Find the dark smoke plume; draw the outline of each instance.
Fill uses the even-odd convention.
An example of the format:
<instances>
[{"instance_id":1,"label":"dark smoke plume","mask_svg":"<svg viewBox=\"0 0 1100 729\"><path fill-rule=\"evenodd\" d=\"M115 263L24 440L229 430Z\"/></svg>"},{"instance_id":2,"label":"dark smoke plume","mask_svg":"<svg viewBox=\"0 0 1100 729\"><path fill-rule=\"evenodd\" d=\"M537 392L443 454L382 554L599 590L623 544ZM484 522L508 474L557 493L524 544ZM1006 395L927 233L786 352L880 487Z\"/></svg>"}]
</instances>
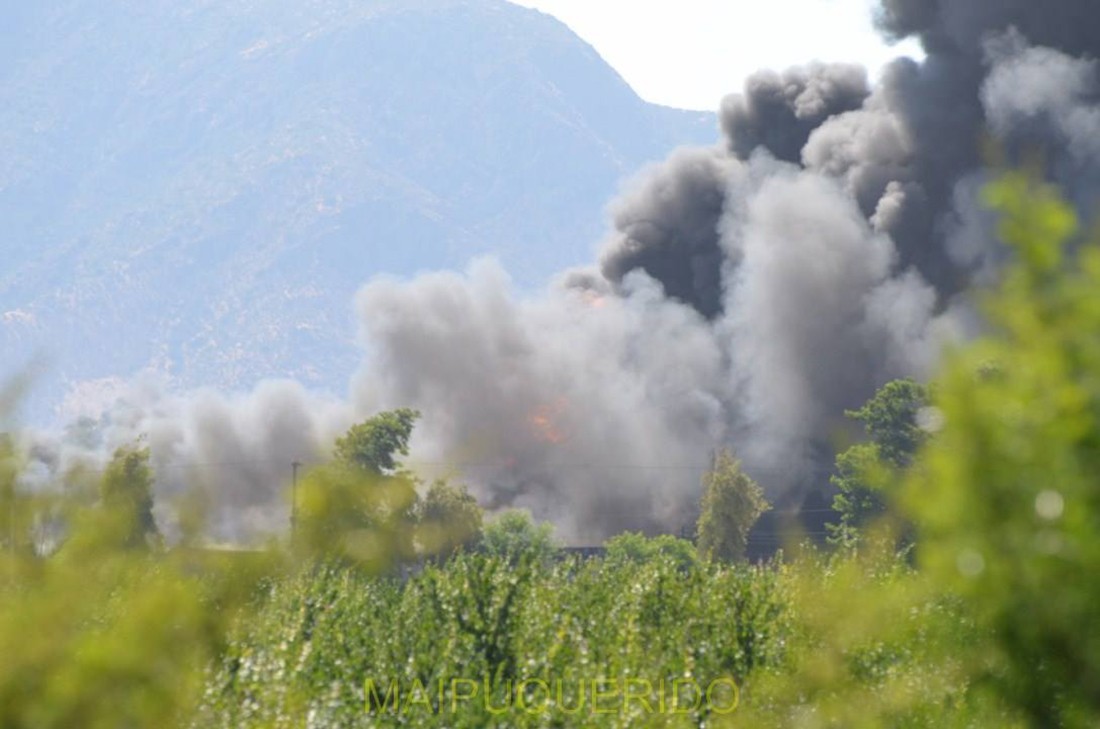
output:
<instances>
[{"instance_id":1,"label":"dark smoke plume","mask_svg":"<svg viewBox=\"0 0 1100 729\"><path fill-rule=\"evenodd\" d=\"M920 37L925 60L898 59L872 89L863 68L821 64L755 75L721 105L721 138L713 147L677 150L663 163L644 171L610 208L611 226L596 268L565 273L539 297L518 298L495 262L478 261L467 271L368 283L356 298L368 359L354 380L351 411L361 415L386 407L413 406L426 415L414 440L414 463L427 475L458 475L486 504L527 506L578 542L599 539L625 528L677 529L690 517L709 455L716 446L732 446L774 500L793 502L810 487L822 486L831 457L829 443L845 408L856 407L891 377L926 375L942 345L971 331L967 287L993 274L1002 256L980 203L983 139L990 138L1014 161L1037 150L1087 218L1100 186L1100 2L1085 0L882 0L876 21L891 38ZM243 408L289 395L291 406L272 409L293 425L267 442L247 441L232 403L216 401L166 429L157 457L203 459L305 447L351 416L336 406L327 415L305 403L305 393L255 395Z\"/></svg>"},{"instance_id":2,"label":"dark smoke plume","mask_svg":"<svg viewBox=\"0 0 1100 729\"><path fill-rule=\"evenodd\" d=\"M494 473L482 489L563 519L588 537L655 520L664 527L697 495L693 472L616 473L609 464L675 464L675 454L699 463L715 445L730 444L777 499L819 484L830 457L827 443L845 408L857 406L890 377L927 374L944 342L966 336L973 325L965 292L1001 258L988 216L980 206L983 137L990 136L1013 158L1038 148L1083 210L1095 198L1100 114L1095 56L1100 49L1100 6L1089 1L884 2L877 21L890 37L918 35L928 56L919 62L904 58L891 64L873 89L861 67L819 64L779 72L761 71L721 105L722 140L711 148L684 149L642 174L610 209L613 228L600 255L599 273L574 274L539 303L516 301L483 273L366 286L359 300L367 338L379 358L360 378L362 403L447 403L441 427L424 438L443 455L475 432L495 455L518 454L516 470L531 480ZM570 440L524 452L523 413L558 397ZM608 466L582 474L547 464L607 462Z\"/></svg>"}]
</instances>

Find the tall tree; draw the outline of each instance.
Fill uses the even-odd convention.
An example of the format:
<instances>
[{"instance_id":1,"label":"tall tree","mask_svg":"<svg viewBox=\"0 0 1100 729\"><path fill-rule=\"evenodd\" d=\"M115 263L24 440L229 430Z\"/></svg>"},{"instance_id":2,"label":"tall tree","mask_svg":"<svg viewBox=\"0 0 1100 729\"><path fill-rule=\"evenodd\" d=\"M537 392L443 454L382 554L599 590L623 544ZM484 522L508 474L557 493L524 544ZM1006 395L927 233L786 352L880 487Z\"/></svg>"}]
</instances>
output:
<instances>
[{"instance_id":1,"label":"tall tree","mask_svg":"<svg viewBox=\"0 0 1100 729\"><path fill-rule=\"evenodd\" d=\"M345 435L337 440L335 446L335 455L338 461L381 475L393 474L398 467L397 456L408 455L408 444L416 421L421 414L417 411L406 407L380 413L350 428Z\"/></svg>"},{"instance_id":2,"label":"tall tree","mask_svg":"<svg viewBox=\"0 0 1100 729\"><path fill-rule=\"evenodd\" d=\"M852 545L859 540L859 528L886 511L885 488L899 480L898 472L909 467L918 449L928 437L928 431L919 420L929 401L928 387L910 380L902 379L886 383L861 409L846 412L847 416L862 423L868 440L853 446L837 455L835 473L830 480L838 490L832 506L840 515L840 523L827 525L830 543Z\"/></svg>"},{"instance_id":3,"label":"tall tree","mask_svg":"<svg viewBox=\"0 0 1100 729\"><path fill-rule=\"evenodd\" d=\"M771 508L758 484L742 471L740 462L727 450L723 449L716 454L712 468L703 478L704 489L697 529L697 547L700 554L709 560L732 561L744 559L749 532L760 516Z\"/></svg>"},{"instance_id":4,"label":"tall tree","mask_svg":"<svg viewBox=\"0 0 1100 729\"><path fill-rule=\"evenodd\" d=\"M465 486L454 486L442 480L433 483L424 498L417 506L418 540L423 551L427 554L449 555L460 548L472 544L482 537L483 511Z\"/></svg>"},{"instance_id":5,"label":"tall tree","mask_svg":"<svg viewBox=\"0 0 1100 729\"><path fill-rule=\"evenodd\" d=\"M873 397L859 410L846 412L847 416L861 422L870 440L874 443L881 458L894 467L901 468L909 465L915 452L927 437L927 430L922 427L918 416L928 404L929 394L926 386L908 379L890 381L877 391Z\"/></svg>"},{"instance_id":6,"label":"tall tree","mask_svg":"<svg viewBox=\"0 0 1100 729\"><path fill-rule=\"evenodd\" d=\"M149 449L135 444L118 448L104 472L100 485L101 504L110 514L120 545L129 548L152 546L160 537L153 513L153 472L149 463L150 455Z\"/></svg>"}]
</instances>

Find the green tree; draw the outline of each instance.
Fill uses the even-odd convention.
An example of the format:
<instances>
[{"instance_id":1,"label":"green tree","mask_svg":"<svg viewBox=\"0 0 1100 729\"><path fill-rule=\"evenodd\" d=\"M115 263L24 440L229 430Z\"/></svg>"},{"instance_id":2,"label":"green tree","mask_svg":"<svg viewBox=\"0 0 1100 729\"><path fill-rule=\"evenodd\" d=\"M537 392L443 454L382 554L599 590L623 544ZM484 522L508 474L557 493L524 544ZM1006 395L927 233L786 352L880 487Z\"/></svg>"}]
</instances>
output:
<instances>
[{"instance_id":1,"label":"green tree","mask_svg":"<svg viewBox=\"0 0 1100 729\"><path fill-rule=\"evenodd\" d=\"M465 486L455 486L441 480L432 484L424 498L417 504L417 539L423 553L448 555L465 546L469 546L480 540L482 533L483 511Z\"/></svg>"},{"instance_id":2,"label":"green tree","mask_svg":"<svg viewBox=\"0 0 1100 729\"><path fill-rule=\"evenodd\" d=\"M744 558L749 532L760 516L771 508L758 484L742 471L740 463L728 450L723 449L716 454L711 470L703 478L704 489L697 529L697 547L700 555L709 560L724 561L736 561Z\"/></svg>"},{"instance_id":3,"label":"green tree","mask_svg":"<svg viewBox=\"0 0 1100 729\"><path fill-rule=\"evenodd\" d=\"M297 506L298 520L296 539L311 554L350 561L371 569L386 569L396 561L413 557L417 498L415 479L401 468L398 458L408 453L408 443L419 412L407 408L380 413L352 427L335 442L335 461L308 471L300 486Z\"/></svg>"},{"instance_id":4,"label":"green tree","mask_svg":"<svg viewBox=\"0 0 1100 729\"><path fill-rule=\"evenodd\" d=\"M103 474L100 486L101 503L112 521L120 545L129 548L147 547L159 542L160 536L153 513L153 472L150 463L150 449L135 444L121 447L116 450Z\"/></svg>"},{"instance_id":5,"label":"green tree","mask_svg":"<svg viewBox=\"0 0 1100 729\"><path fill-rule=\"evenodd\" d=\"M350 428L345 435L337 440L335 446L335 458L343 463L381 475L393 474L398 468L397 456L408 456L408 445L416 420L421 416L417 410L401 408L380 413Z\"/></svg>"},{"instance_id":6,"label":"green tree","mask_svg":"<svg viewBox=\"0 0 1100 729\"><path fill-rule=\"evenodd\" d=\"M901 468L908 466L917 450L926 439L928 432L920 422L920 414L929 404L929 394L926 386L909 379L902 379L889 382L878 390L872 398L859 410L846 412L846 415L862 423L869 438L874 443L881 458L894 467Z\"/></svg>"},{"instance_id":7,"label":"green tree","mask_svg":"<svg viewBox=\"0 0 1100 729\"><path fill-rule=\"evenodd\" d=\"M888 478L878 449L874 443L860 443L849 448L837 455L834 475L829 478L838 491L833 500L833 508L840 516L840 522L825 524L829 534L827 539L831 544L852 546L859 542L859 529L874 518L883 514L886 508L883 498L884 485Z\"/></svg>"},{"instance_id":8,"label":"green tree","mask_svg":"<svg viewBox=\"0 0 1100 729\"><path fill-rule=\"evenodd\" d=\"M919 419L929 402L928 387L904 378L887 383L860 409L846 412L847 416L862 423L869 441L857 444L838 454L831 482L838 490L832 506L840 515L840 524L829 524L829 541L834 544L853 544L858 542L858 529L886 511L885 492L889 484L898 482L897 472L908 468L919 446L927 439L928 432Z\"/></svg>"},{"instance_id":9,"label":"green tree","mask_svg":"<svg viewBox=\"0 0 1100 729\"><path fill-rule=\"evenodd\" d=\"M1002 212L1001 236L1016 258L987 300L989 335L953 355L935 389L943 423L905 485L905 505L918 530L917 559L933 577L963 596L995 640L989 652L972 657L971 668L982 685L994 686L1001 700L1027 710L1033 726L1100 726L1100 608L1100 451L1100 245L1075 240L1076 222L1071 208L1051 189L1017 173L992 186L988 198Z\"/></svg>"},{"instance_id":10,"label":"green tree","mask_svg":"<svg viewBox=\"0 0 1100 729\"><path fill-rule=\"evenodd\" d=\"M515 565L527 555L536 563L547 564L553 558L558 546L553 536L553 526L545 522L536 525L529 511L517 509L504 512L486 526L480 544L481 550L489 555L503 559Z\"/></svg>"}]
</instances>

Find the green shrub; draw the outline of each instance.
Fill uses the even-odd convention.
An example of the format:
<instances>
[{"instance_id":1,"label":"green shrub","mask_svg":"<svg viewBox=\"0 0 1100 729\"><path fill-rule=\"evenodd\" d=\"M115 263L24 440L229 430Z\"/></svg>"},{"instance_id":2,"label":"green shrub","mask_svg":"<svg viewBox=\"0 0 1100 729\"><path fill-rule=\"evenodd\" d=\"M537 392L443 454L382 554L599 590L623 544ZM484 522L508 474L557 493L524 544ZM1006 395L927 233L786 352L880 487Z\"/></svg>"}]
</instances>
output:
<instances>
[{"instance_id":1,"label":"green shrub","mask_svg":"<svg viewBox=\"0 0 1100 729\"><path fill-rule=\"evenodd\" d=\"M557 553L558 546L553 536L553 526L548 523L535 524L529 512L522 510L509 510L499 515L485 527L478 548L486 554L516 564L525 559L544 565L549 564Z\"/></svg>"},{"instance_id":2,"label":"green shrub","mask_svg":"<svg viewBox=\"0 0 1100 729\"><path fill-rule=\"evenodd\" d=\"M697 550L691 542L671 535L661 535L654 537L648 537L638 532L626 532L606 541L606 558L609 563L628 562L638 564L644 564L657 559L669 559L681 570L688 571L696 567L699 561Z\"/></svg>"}]
</instances>

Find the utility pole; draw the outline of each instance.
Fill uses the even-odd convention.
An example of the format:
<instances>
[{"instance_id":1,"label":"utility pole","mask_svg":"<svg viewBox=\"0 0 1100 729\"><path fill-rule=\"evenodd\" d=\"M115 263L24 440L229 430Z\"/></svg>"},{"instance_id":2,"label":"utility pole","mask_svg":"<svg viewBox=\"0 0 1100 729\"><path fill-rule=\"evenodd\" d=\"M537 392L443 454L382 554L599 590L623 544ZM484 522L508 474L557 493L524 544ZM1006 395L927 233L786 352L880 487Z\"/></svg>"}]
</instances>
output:
<instances>
[{"instance_id":1,"label":"utility pole","mask_svg":"<svg viewBox=\"0 0 1100 729\"><path fill-rule=\"evenodd\" d=\"M298 471L302 464L296 460L291 463L292 469L292 498L290 522L292 540L296 533L297 529L298 477Z\"/></svg>"}]
</instances>

